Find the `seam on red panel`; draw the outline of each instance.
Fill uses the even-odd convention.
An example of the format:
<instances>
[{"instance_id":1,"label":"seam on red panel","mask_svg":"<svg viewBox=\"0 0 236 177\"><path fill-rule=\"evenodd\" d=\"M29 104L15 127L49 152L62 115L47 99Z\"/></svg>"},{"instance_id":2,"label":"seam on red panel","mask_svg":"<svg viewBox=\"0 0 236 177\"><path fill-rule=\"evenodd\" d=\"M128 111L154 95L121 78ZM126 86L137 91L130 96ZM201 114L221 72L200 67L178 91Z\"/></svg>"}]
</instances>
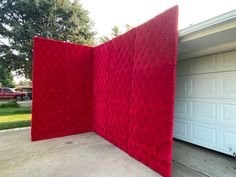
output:
<instances>
[{"instance_id":1,"label":"seam on red panel","mask_svg":"<svg viewBox=\"0 0 236 177\"><path fill-rule=\"evenodd\" d=\"M134 70L135 63L136 47L136 29L137 28L133 29L135 33L134 40L134 47L133 60L132 75L131 85L131 89L130 93L131 95L130 106L129 117L128 126L128 130L127 145L127 154L129 154L129 139L130 135L129 137L130 132L130 128L131 116L132 104L133 96L132 92L133 94L133 86Z\"/></svg>"},{"instance_id":2,"label":"seam on red panel","mask_svg":"<svg viewBox=\"0 0 236 177\"><path fill-rule=\"evenodd\" d=\"M108 81L107 86L107 101L106 99L107 104L106 109L107 109L106 114L106 131L105 129L106 133L105 134L106 138L108 138L107 136L107 132L108 128L107 125L109 117L108 118L109 113L108 115L109 107L109 94L110 96L109 91L110 86L109 88L110 82L110 65L111 51L112 43L113 42L109 41L108 50L109 54L108 61L108 70L107 74L108 72L108 78L107 76Z\"/></svg>"},{"instance_id":3,"label":"seam on red panel","mask_svg":"<svg viewBox=\"0 0 236 177\"><path fill-rule=\"evenodd\" d=\"M92 131L96 132L95 131L94 126L94 53L95 47L92 47L90 48L91 52L90 51L91 55L90 60L92 60L92 67L91 65L92 71L92 75L91 73L92 77L92 85L91 88L92 86L91 100L92 98L91 103L91 107L92 105L91 110L92 113L91 114L92 119L91 117L92 121L91 125L92 127L91 126Z\"/></svg>"}]
</instances>

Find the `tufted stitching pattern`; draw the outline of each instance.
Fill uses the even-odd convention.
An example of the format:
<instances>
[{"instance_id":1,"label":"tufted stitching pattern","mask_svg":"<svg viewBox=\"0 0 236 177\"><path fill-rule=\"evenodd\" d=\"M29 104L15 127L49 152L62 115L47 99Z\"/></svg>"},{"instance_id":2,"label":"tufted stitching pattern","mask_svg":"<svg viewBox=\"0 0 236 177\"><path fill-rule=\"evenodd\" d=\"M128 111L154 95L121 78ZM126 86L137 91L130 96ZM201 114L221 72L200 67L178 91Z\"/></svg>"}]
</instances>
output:
<instances>
[{"instance_id":1,"label":"tufted stitching pattern","mask_svg":"<svg viewBox=\"0 0 236 177\"><path fill-rule=\"evenodd\" d=\"M93 67L92 59L93 55L92 48L88 47L40 38L34 38L33 88L33 98L32 113L33 117L32 122L32 140L37 140L62 136L90 131L92 131L92 109L93 77L92 73Z\"/></svg>"},{"instance_id":2,"label":"tufted stitching pattern","mask_svg":"<svg viewBox=\"0 0 236 177\"><path fill-rule=\"evenodd\" d=\"M108 136L108 140L120 148L126 151L128 150L128 133L130 116L131 94L132 80L133 64L134 48L135 34L135 30L132 30L127 33L116 38L111 41L111 54L110 58L109 81L109 88L108 111L108 117L107 126Z\"/></svg>"},{"instance_id":3,"label":"tufted stitching pattern","mask_svg":"<svg viewBox=\"0 0 236 177\"><path fill-rule=\"evenodd\" d=\"M33 102L32 140L36 140L50 138L91 131L93 130L135 158L159 173L165 177L171 177L173 118L175 79L175 71L177 48L177 18L178 8L174 7L142 25L108 42L94 48L73 44L39 38L34 38Z\"/></svg>"},{"instance_id":4,"label":"tufted stitching pattern","mask_svg":"<svg viewBox=\"0 0 236 177\"><path fill-rule=\"evenodd\" d=\"M94 121L93 125L95 132L102 136L102 137L107 138L107 129L108 109L108 99L109 93L108 95L109 77L109 66L110 58L111 42L107 42L107 43L101 45L95 48L94 53L94 93L93 116Z\"/></svg>"},{"instance_id":5,"label":"tufted stitching pattern","mask_svg":"<svg viewBox=\"0 0 236 177\"><path fill-rule=\"evenodd\" d=\"M135 55L134 62L133 78L131 116L129 127L128 153L132 156L166 177L171 176L172 146L173 113L174 105L175 74L175 70L177 49L177 19L177 9L173 8L142 25L136 28Z\"/></svg>"},{"instance_id":6,"label":"tufted stitching pattern","mask_svg":"<svg viewBox=\"0 0 236 177\"><path fill-rule=\"evenodd\" d=\"M84 132L93 131L92 125L93 97L93 48L88 47L74 44L68 44L68 57L67 80L67 105L68 109L67 116L67 129L73 132L79 132L77 131Z\"/></svg>"}]
</instances>

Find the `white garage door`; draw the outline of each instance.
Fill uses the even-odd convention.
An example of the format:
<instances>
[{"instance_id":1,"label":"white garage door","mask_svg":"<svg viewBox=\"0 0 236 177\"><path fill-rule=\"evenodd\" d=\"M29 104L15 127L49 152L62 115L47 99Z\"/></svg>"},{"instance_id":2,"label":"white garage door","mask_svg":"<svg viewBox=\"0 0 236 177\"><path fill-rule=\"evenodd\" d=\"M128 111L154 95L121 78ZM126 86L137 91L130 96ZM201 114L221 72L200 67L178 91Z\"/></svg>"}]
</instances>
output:
<instances>
[{"instance_id":1,"label":"white garage door","mask_svg":"<svg viewBox=\"0 0 236 177\"><path fill-rule=\"evenodd\" d=\"M236 152L236 51L213 55L179 61L177 65L176 91L175 108L174 138L182 140L205 147L228 154L232 154L233 151ZM230 153L229 148L233 148Z\"/></svg>"}]
</instances>

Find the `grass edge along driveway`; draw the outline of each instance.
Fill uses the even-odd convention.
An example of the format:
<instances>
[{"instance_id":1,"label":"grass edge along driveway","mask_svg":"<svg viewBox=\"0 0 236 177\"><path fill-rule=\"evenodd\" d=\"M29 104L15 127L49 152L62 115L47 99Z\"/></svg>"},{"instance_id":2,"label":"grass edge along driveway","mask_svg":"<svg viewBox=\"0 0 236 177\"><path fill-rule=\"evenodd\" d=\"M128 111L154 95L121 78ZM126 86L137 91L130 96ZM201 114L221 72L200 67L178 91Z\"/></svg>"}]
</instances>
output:
<instances>
[{"instance_id":1,"label":"grass edge along driveway","mask_svg":"<svg viewBox=\"0 0 236 177\"><path fill-rule=\"evenodd\" d=\"M7 129L23 127L30 126L31 124L31 108L29 107L20 107L16 105L17 106L9 107L0 107L0 130Z\"/></svg>"}]
</instances>

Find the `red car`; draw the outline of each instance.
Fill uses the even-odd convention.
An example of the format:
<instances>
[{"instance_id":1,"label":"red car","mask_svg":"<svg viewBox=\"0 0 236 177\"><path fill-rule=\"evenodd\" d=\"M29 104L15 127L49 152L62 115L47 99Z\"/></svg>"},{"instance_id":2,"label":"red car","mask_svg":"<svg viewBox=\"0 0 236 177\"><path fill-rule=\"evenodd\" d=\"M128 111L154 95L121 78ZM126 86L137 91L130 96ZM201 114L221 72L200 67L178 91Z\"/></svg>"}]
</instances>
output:
<instances>
[{"instance_id":1,"label":"red car","mask_svg":"<svg viewBox=\"0 0 236 177\"><path fill-rule=\"evenodd\" d=\"M5 87L1 88L0 89L0 99L16 99L17 101L20 100L22 101L24 98L25 96L26 98L26 93L22 92L17 92L13 89Z\"/></svg>"}]
</instances>

